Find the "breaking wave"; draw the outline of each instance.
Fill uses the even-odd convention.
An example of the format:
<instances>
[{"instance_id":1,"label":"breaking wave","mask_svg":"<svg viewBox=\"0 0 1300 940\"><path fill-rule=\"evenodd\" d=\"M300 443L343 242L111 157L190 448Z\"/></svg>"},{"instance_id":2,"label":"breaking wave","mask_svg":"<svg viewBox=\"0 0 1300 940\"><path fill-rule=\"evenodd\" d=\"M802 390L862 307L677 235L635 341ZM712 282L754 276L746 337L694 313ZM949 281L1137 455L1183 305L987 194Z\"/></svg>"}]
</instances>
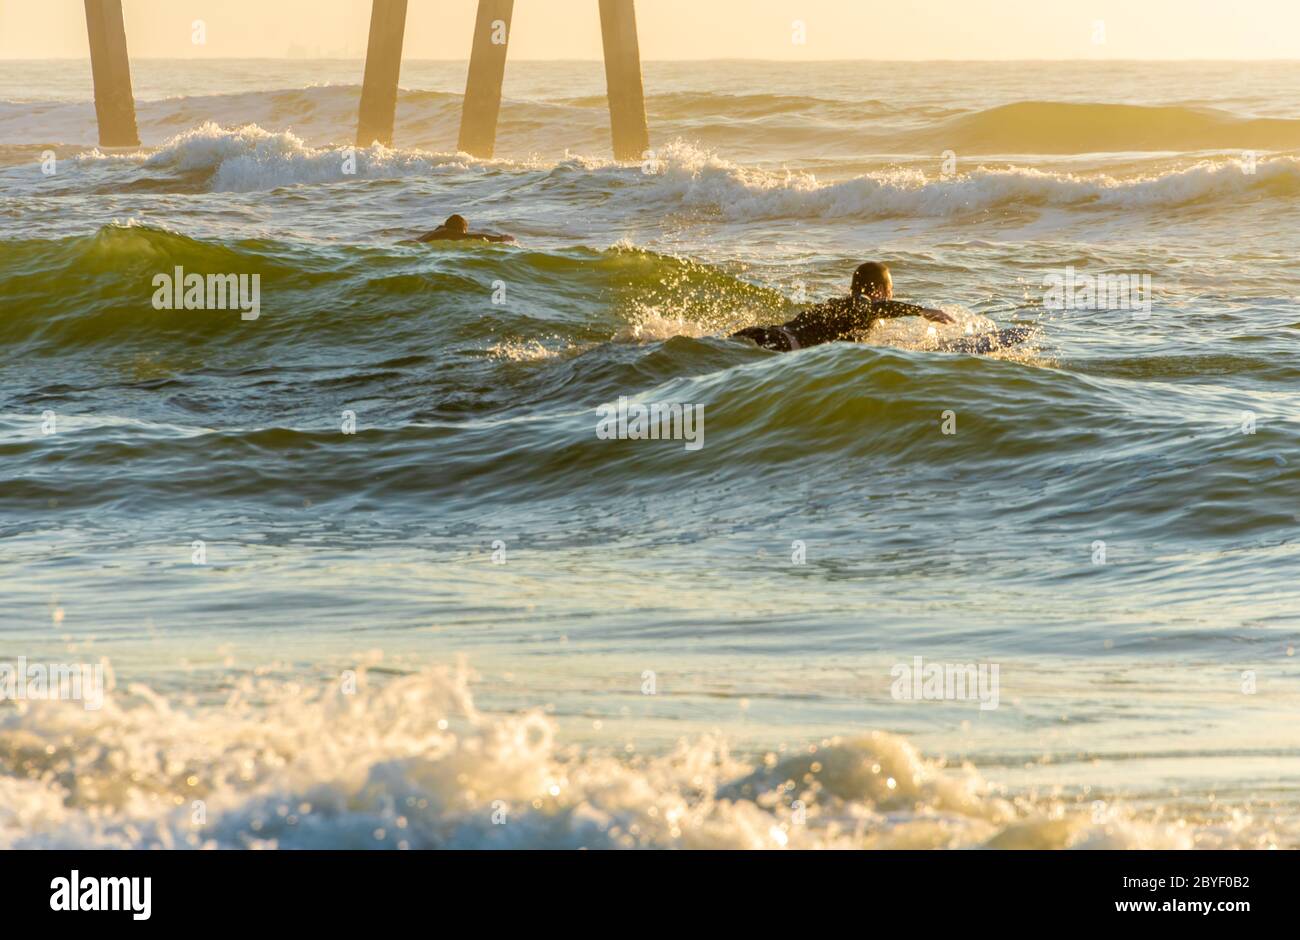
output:
<instances>
[{"instance_id":1,"label":"breaking wave","mask_svg":"<svg viewBox=\"0 0 1300 940\"><path fill-rule=\"evenodd\" d=\"M210 173L208 184L213 192L249 192L294 185L341 182L350 179L391 179L428 174L438 166L466 166L453 155L437 155L389 149L377 144L369 148L312 148L290 132L272 133L254 125L228 130L210 122L171 139L164 147L145 161L146 169Z\"/></svg>"},{"instance_id":2,"label":"breaking wave","mask_svg":"<svg viewBox=\"0 0 1300 940\"><path fill-rule=\"evenodd\" d=\"M745 167L689 145L675 144L664 152L661 173L641 191L645 203L715 212L728 221L913 217L944 218L1011 208L1111 209L1120 210L1163 209L1273 199L1293 201L1300 196L1300 158L1279 157L1251 166L1238 160L1207 160L1165 173L1128 178L1051 172L1032 168L980 168L945 180L915 169L899 169L877 172L838 182L822 182L809 173L774 173Z\"/></svg>"},{"instance_id":3,"label":"breaking wave","mask_svg":"<svg viewBox=\"0 0 1300 940\"><path fill-rule=\"evenodd\" d=\"M169 179L176 188L238 193L362 180L406 179L490 169L544 189L560 184L625 211L698 214L734 221L813 219L961 218L994 212L1041 209L1139 211L1296 201L1300 194L1300 157L1276 156L1252 163L1236 158L1205 159L1171 169L1124 176L1059 172L1029 167L980 167L946 178L908 167L885 168L838 181L824 181L808 172L776 172L745 166L679 139L658 152L653 172L575 156L555 163L476 160L468 155L384 148L312 147L291 132L270 132L254 125L228 129L209 123L177 135L154 153L107 156L95 151L78 159L83 168L119 164L150 179L134 183L156 189ZM75 180L60 179L58 186L79 185Z\"/></svg>"},{"instance_id":4,"label":"breaking wave","mask_svg":"<svg viewBox=\"0 0 1300 940\"><path fill-rule=\"evenodd\" d=\"M98 712L72 702L21 703L0 713L0 847L7 848L552 849L1011 848L1200 848L1256 845L1278 837L1262 821L1244 817L1213 826L1112 807L1099 817L1091 801L1010 795L991 785L975 770L924 756L904 737L879 731L832 738L755 756L736 755L720 736L681 742L667 753L652 755L565 745L560 727L540 709L491 716L476 709L463 665L373 682L359 671L354 692L345 681L316 686L268 677L237 679L219 704L167 698L142 685L108 691Z\"/></svg>"}]
</instances>

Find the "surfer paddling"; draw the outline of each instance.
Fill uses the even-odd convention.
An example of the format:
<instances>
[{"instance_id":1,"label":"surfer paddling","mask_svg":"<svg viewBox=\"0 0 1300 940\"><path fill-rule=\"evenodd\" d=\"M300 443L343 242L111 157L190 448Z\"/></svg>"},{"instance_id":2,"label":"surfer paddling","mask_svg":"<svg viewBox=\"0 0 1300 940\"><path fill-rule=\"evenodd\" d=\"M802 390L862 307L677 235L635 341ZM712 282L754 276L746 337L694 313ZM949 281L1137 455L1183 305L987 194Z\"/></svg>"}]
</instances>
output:
<instances>
[{"instance_id":1,"label":"surfer paddling","mask_svg":"<svg viewBox=\"0 0 1300 940\"><path fill-rule=\"evenodd\" d=\"M417 241L423 243L446 241L476 241L496 243L515 243L515 236L470 231L468 221L462 216L457 214L451 216L438 228L420 237Z\"/></svg>"},{"instance_id":2,"label":"surfer paddling","mask_svg":"<svg viewBox=\"0 0 1300 940\"><path fill-rule=\"evenodd\" d=\"M939 323L954 323L953 318L941 310L926 308L893 300L892 276L887 265L872 262L861 265L854 274L851 297L836 299L810 307L793 320L783 325L751 327L734 334L734 338L750 339L763 348L783 352L848 339L870 328L876 320L918 316Z\"/></svg>"}]
</instances>

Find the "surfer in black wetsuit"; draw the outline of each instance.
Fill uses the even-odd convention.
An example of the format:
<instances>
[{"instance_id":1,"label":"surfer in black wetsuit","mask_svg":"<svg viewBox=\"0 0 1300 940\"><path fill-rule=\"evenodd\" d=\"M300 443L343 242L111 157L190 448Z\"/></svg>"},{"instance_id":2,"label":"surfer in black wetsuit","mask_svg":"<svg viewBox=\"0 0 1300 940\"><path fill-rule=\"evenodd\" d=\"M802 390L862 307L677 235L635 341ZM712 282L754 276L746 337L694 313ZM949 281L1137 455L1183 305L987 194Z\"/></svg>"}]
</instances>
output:
<instances>
[{"instance_id":1,"label":"surfer in black wetsuit","mask_svg":"<svg viewBox=\"0 0 1300 940\"><path fill-rule=\"evenodd\" d=\"M876 320L918 316L940 323L954 323L952 317L942 311L893 300L892 276L887 266L880 263L868 263L860 266L854 274L851 297L832 300L809 308L792 321L780 326L752 327L734 334L734 338L750 339L763 348L782 352L848 339L868 329Z\"/></svg>"},{"instance_id":2,"label":"surfer in black wetsuit","mask_svg":"<svg viewBox=\"0 0 1300 940\"><path fill-rule=\"evenodd\" d=\"M477 241L497 243L512 243L516 241L515 236L470 232L467 220L461 215L452 215L438 228L420 237L417 241L424 243L443 241Z\"/></svg>"}]
</instances>

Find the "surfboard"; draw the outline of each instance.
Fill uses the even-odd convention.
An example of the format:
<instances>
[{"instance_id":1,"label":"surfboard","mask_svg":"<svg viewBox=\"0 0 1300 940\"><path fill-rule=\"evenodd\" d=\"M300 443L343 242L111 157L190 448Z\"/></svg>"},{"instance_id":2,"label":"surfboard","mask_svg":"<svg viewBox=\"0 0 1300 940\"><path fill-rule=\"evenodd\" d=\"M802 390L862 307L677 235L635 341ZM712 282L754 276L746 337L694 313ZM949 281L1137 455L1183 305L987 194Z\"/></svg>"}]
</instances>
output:
<instances>
[{"instance_id":1,"label":"surfboard","mask_svg":"<svg viewBox=\"0 0 1300 940\"><path fill-rule=\"evenodd\" d=\"M1029 339L1033 331L1027 327L1014 327L994 332L962 337L942 343L937 347L938 351L953 352L979 355L992 353L1017 346Z\"/></svg>"}]
</instances>

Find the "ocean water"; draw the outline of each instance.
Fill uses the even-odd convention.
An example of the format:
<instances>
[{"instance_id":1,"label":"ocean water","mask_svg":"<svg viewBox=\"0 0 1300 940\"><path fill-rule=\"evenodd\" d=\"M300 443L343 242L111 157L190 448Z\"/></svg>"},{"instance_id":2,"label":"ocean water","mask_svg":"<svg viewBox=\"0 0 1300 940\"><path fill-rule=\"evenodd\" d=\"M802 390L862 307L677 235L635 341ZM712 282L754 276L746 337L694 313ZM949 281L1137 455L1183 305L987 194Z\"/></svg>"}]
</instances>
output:
<instances>
[{"instance_id":1,"label":"ocean water","mask_svg":"<svg viewBox=\"0 0 1300 940\"><path fill-rule=\"evenodd\" d=\"M360 62L134 62L142 149L98 151L87 62L0 62L0 662L103 664L108 687L98 710L76 701L0 702L0 847L1300 847L1300 264L1300 64L646 63L653 153L643 167L612 164L600 63L511 63L495 161L454 153L465 63L405 63L394 147L346 151L355 127ZM890 262L899 296L950 310L955 334L1029 325L1030 343L994 357L941 354L925 324L895 322L853 342L776 355L724 338L742 327L791 319L802 302L842 293L861 260ZM260 276L260 313L155 309L153 278L175 270ZM620 400L703 406L699 440L601 440L599 408ZM1043 280L1066 271L1150 276L1150 309L1052 309ZM997 701L909 699L894 677L916 661L998 668ZM455 213L519 237L519 246L433 247L401 243Z\"/></svg>"}]
</instances>

